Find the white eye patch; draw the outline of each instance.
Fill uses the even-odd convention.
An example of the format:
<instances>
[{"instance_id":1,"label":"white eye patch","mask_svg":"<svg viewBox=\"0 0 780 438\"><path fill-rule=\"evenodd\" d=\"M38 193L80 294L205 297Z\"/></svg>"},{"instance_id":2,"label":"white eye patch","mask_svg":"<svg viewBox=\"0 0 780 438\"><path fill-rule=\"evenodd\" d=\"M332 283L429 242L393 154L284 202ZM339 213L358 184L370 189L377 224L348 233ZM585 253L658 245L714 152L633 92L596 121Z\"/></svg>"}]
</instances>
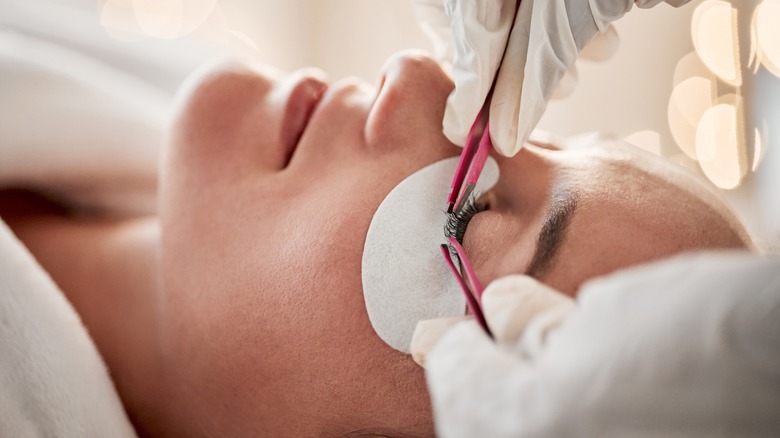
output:
<instances>
[{"instance_id":1,"label":"white eye patch","mask_svg":"<svg viewBox=\"0 0 780 438\"><path fill-rule=\"evenodd\" d=\"M367 233L362 260L362 281L365 305L373 328L382 340L395 349L408 354L411 340L416 325L420 320L464 315L466 307L464 297L454 277L445 264L439 245L445 242L443 230L446 221L445 202L458 161L458 156L439 161L417 171L405 179L388 194L375 213ZM499 174L498 166L494 159L488 158L474 192L484 193L496 184Z\"/></svg>"}]
</instances>

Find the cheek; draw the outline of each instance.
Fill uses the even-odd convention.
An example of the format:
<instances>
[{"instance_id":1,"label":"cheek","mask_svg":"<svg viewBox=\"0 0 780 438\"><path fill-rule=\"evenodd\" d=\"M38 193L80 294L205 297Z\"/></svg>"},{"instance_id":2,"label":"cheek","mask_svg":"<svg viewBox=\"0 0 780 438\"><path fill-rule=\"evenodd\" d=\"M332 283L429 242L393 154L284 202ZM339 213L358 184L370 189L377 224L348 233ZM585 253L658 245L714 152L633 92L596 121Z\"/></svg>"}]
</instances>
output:
<instances>
[{"instance_id":1,"label":"cheek","mask_svg":"<svg viewBox=\"0 0 780 438\"><path fill-rule=\"evenodd\" d=\"M311 193L277 201L256 201L264 197L257 193L247 196L247 185L199 187L175 205L166 205L163 212L163 279L166 347L184 387L193 387L204 399L223 397L245 400L248 405L257 405L259 399L297 399L304 405L330 399L350 404L358 385L370 385L374 378L366 369L379 369L388 361L396 361L400 358L376 336L367 317L362 294L360 268L365 232L385 189L378 185L344 187L349 178L336 178L320 181L328 193ZM332 200L334 193L349 194ZM285 407L291 412L303 407Z\"/></svg>"}]
</instances>

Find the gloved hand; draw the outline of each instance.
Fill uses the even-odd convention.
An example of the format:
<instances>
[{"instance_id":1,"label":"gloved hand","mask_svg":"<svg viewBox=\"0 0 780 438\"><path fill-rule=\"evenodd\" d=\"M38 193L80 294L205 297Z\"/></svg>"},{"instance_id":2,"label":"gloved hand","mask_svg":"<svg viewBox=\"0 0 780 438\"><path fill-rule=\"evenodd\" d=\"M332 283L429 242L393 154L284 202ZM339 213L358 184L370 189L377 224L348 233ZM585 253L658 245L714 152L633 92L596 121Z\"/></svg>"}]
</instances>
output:
<instances>
[{"instance_id":1,"label":"gloved hand","mask_svg":"<svg viewBox=\"0 0 780 438\"><path fill-rule=\"evenodd\" d=\"M527 277L512 277L491 283L483 295L483 311L497 341L489 339L475 321L421 321L411 344L415 360L424 360L437 434L443 438L489 436L494 438L532 436L724 436L774 436L780 428L780 338L780 259L736 253L690 255L629 269L587 283L580 290L576 302Z\"/></svg>"},{"instance_id":2,"label":"gloved hand","mask_svg":"<svg viewBox=\"0 0 780 438\"><path fill-rule=\"evenodd\" d=\"M579 53L592 39L594 46L582 55L595 60L607 59L617 48L617 34L608 24L620 18L636 4L640 7L652 7L664 0L522 0L515 15L516 0L414 0L421 26L433 41L437 58L445 63L452 57L452 73L456 88L448 99L443 124L444 133L454 144L463 145L474 121L486 98L506 48L506 53L496 84L490 110L490 132L494 147L505 156L513 156L518 152L541 117L557 86L561 83L559 97L570 93L576 82L576 70L572 69ZM690 0L665 0L670 5L679 6ZM603 36L594 39L600 31ZM570 77L563 79L568 70Z\"/></svg>"},{"instance_id":3,"label":"gloved hand","mask_svg":"<svg viewBox=\"0 0 780 438\"><path fill-rule=\"evenodd\" d=\"M548 332L557 326L567 313L574 308L574 301L570 298L528 276L514 275L501 278L491 283L484 291L482 297L482 308L496 344L512 352L526 356L532 356L541 349ZM469 317L454 317L421 321L417 326L411 344L412 356L417 363L424 366L428 352L438 341L445 332L457 324L467 322L481 332L481 328Z\"/></svg>"}]
</instances>

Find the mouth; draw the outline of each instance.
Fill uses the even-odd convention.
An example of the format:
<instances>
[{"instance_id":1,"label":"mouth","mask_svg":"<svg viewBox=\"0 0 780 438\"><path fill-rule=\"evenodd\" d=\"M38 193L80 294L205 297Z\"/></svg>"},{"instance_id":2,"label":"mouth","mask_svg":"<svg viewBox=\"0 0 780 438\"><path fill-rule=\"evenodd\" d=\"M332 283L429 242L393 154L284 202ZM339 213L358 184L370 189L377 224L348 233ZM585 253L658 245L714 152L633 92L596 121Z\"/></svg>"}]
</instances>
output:
<instances>
[{"instance_id":1,"label":"mouth","mask_svg":"<svg viewBox=\"0 0 780 438\"><path fill-rule=\"evenodd\" d=\"M312 114L322 98L327 88L327 84L316 78L310 76L306 76L299 79L291 89L285 106L281 132L281 139L285 154L284 161L284 167L287 167L292 159L299 142L305 131L311 118Z\"/></svg>"}]
</instances>

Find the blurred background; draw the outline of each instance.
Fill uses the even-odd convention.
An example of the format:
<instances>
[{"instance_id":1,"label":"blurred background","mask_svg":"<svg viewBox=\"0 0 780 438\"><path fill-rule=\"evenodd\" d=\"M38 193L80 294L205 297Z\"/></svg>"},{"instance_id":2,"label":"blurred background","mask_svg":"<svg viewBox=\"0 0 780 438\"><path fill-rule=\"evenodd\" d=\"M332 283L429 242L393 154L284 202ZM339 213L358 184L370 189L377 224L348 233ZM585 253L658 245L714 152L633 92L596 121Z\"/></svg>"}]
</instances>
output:
<instances>
[{"instance_id":1,"label":"blurred background","mask_svg":"<svg viewBox=\"0 0 780 438\"><path fill-rule=\"evenodd\" d=\"M599 131L618 136L704 176L727 197L762 247L776 253L780 243L780 0L695 0L677 10L664 4L649 10L635 9L614 25L622 41L614 56L605 62L578 62L579 81L569 97L552 102L539 127L563 135ZM354 75L374 83L387 57L398 50L410 48L433 49L418 26L410 0L0 0L0 55L7 56L3 66L7 77L17 64L28 64L30 41L41 42L102 62L144 83L148 94L155 96L161 114L172 104L175 90L193 69L214 57L233 56L252 58L288 71L313 65L326 71L331 79ZM21 100L18 81L0 84L0 116L11 113L9 95Z\"/></svg>"}]
</instances>

